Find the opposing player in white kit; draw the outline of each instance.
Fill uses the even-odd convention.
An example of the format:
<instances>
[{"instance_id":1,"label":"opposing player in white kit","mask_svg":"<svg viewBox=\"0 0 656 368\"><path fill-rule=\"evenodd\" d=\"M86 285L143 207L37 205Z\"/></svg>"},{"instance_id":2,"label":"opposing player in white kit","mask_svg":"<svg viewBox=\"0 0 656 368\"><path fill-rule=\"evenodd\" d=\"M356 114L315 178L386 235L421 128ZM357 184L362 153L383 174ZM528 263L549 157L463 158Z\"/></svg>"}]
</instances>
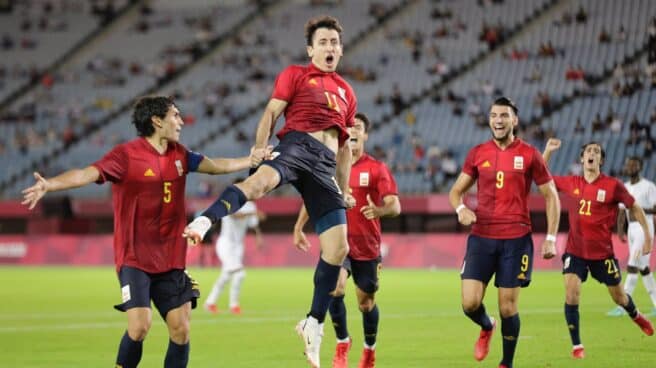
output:
<instances>
[{"instance_id":1,"label":"opposing player in white kit","mask_svg":"<svg viewBox=\"0 0 656 368\"><path fill-rule=\"evenodd\" d=\"M629 218L628 231L629 257L627 264L627 274L624 289L627 294L632 295L638 281L638 271L642 276L643 284L652 301L654 306L649 316L656 316L656 283L649 266L650 262L650 254L642 255L642 248L644 244L644 233L640 225L635 219ZM641 158L633 156L626 159L624 169L630 180L625 183L626 188L635 199L637 204L644 210L651 235L654 236L654 220L653 215L656 211L656 184L640 176L643 164ZM626 243L627 237L624 232L627 216L626 211L618 211L618 235L622 241ZM620 306L608 312L608 316L623 316L626 312Z\"/></svg>"},{"instance_id":2,"label":"opposing player in white kit","mask_svg":"<svg viewBox=\"0 0 656 368\"><path fill-rule=\"evenodd\" d=\"M216 242L216 251L222 265L221 273L214 284L204 304L205 309L214 314L219 313L216 302L227 283L232 279L230 290L229 307L232 314L241 314L241 309L239 299L242 283L246 274L243 263L244 247L244 241L245 235L249 228L255 231L257 248L261 248L262 244L262 238L259 226L259 221L264 218L253 202L248 201L238 211L231 215L222 218L220 234Z\"/></svg>"}]
</instances>

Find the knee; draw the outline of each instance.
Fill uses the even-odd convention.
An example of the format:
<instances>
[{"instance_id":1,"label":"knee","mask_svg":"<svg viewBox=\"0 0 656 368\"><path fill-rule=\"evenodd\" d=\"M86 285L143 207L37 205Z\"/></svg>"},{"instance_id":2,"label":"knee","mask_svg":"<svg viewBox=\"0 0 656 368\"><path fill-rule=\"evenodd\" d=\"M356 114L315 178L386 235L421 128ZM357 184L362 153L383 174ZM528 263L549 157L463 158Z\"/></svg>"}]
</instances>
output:
<instances>
[{"instance_id":1,"label":"knee","mask_svg":"<svg viewBox=\"0 0 656 368\"><path fill-rule=\"evenodd\" d=\"M566 304L573 305L578 305L579 303L579 293L575 291L567 291L566 294Z\"/></svg>"},{"instance_id":2,"label":"knee","mask_svg":"<svg viewBox=\"0 0 656 368\"><path fill-rule=\"evenodd\" d=\"M367 313L371 312L374 308L375 307L375 303L373 299L367 299L358 303L360 304L358 305L359 309L362 313Z\"/></svg>"},{"instance_id":3,"label":"knee","mask_svg":"<svg viewBox=\"0 0 656 368\"><path fill-rule=\"evenodd\" d=\"M180 345L185 344L189 341L190 335L190 323L188 320L184 320L169 326L169 331L171 340Z\"/></svg>"},{"instance_id":4,"label":"knee","mask_svg":"<svg viewBox=\"0 0 656 368\"><path fill-rule=\"evenodd\" d=\"M647 267L646 267L640 271L640 274L643 276L648 276L651 272L650 268L649 267L648 265Z\"/></svg>"},{"instance_id":5,"label":"knee","mask_svg":"<svg viewBox=\"0 0 656 368\"><path fill-rule=\"evenodd\" d=\"M518 313L516 304L510 303L506 303L504 304L499 306L499 312L501 316L501 317L505 318L510 317Z\"/></svg>"},{"instance_id":6,"label":"knee","mask_svg":"<svg viewBox=\"0 0 656 368\"><path fill-rule=\"evenodd\" d=\"M463 311L466 313L471 313L475 311L479 308L481 304L480 300L475 299L471 298L473 299L463 299L462 304Z\"/></svg>"},{"instance_id":7,"label":"knee","mask_svg":"<svg viewBox=\"0 0 656 368\"><path fill-rule=\"evenodd\" d=\"M132 340L137 341L143 341L146 337L148 333L152 323L150 320L135 322L128 325L128 334Z\"/></svg>"},{"instance_id":8,"label":"knee","mask_svg":"<svg viewBox=\"0 0 656 368\"><path fill-rule=\"evenodd\" d=\"M629 265L627 267L627 273L633 274L637 274L639 270L638 271L638 267Z\"/></svg>"}]
</instances>

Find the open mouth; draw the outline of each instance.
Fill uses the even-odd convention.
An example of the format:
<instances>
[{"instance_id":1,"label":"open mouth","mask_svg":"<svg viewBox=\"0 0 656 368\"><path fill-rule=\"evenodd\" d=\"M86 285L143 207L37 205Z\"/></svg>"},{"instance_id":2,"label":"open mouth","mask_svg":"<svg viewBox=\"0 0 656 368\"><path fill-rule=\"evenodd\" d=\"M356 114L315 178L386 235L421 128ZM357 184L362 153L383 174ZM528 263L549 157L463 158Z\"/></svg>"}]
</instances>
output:
<instances>
[{"instance_id":1,"label":"open mouth","mask_svg":"<svg viewBox=\"0 0 656 368\"><path fill-rule=\"evenodd\" d=\"M334 56L332 55L328 55L326 58L326 64L331 65L334 61Z\"/></svg>"},{"instance_id":2,"label":"open mouth","mask_svg":"<svg viewBox=\"0 0 656 368\"><path fill-rule=\"evenodd\" d=\"M586 161L590 164L594 163L594 159L590 158Z\"/></svg>"}]
</instances>

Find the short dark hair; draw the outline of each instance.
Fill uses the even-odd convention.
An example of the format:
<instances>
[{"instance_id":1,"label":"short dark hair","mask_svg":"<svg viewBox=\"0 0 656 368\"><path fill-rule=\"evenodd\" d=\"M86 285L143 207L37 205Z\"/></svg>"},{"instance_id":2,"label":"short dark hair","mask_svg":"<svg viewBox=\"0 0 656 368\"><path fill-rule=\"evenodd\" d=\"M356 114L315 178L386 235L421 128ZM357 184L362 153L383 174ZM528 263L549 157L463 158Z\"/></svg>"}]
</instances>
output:
<instances>
[{"instance_id":1,"label":"short dark hair","mask_svg":"<svg viewBox=\"0 0 656 368\"><path fill-rule=\"evenodd\" d=\"M497 105L502 106L506 106L510 107L513 111L515 115L518 115L518 109L512 100L506 97L501 97L497 99L493 102L492 106Z\"/></svg>"},{"instance_id":2,"label":"short dark hair","mask_svg":"<svg viewBox=\"0 0 656 368\"><path fill-rule=\"evenodd\" d=\"M643 162L642 158L641 158L637 156L630 156L625 159L628 161L630 161L629 160L638 162L640 169L644 168L643 167Z\"/></svg>"},{"instance_id":3,"label":"short dark hair","mask_svg":"<svg viewBox=\"0 0 656 368\"><path fill-rule=\"evenodd\" d=\"M313 42L313 36L317 29L322 28L326 28L334 30L338 32L341 44L341 34L343 29L336 18L331 16L325 15L310 18L305 25L305 33L307 44L307 46L312 46Z\"/></svg>"},{"instance_id":4,"label":"short dark hair","mask_svg":"<svg viewBox=\"0 0 656 368\"><path fill-rule=\"evenodd\" d=\"M145 96L140 98L139 98L135 104L132 116L132 124L134 124L137 130L138 135L142 137L149 137L153 135L155 131L155 129L152 124L152 117L156 116L161 118L165 117L170 107L175 105L173 101L170 97L160 96Z\"/></svg>"},{"instance_id":5,"label":"short dark hair","mask_svg":"<svg viewBox=\"0 0 656 368\"><path fill-rule=\"evenodd\" d=\"M361 120L364 124L365 128L365 132L369 133L369 129L371 124L369 118L363 113L359 112L355 114L354 118L357 119Z\"/></svg>"},{"instance_id":6,"label":"short dark hair","mask_svg":"<svg viewBox=\"0 0 656 368\"><path fill-rule=\"evenodd\" d=\"M601 151L602 165L605 160L605 151L603 147L599 142L595 141L591 141L587 143L586 143L581 146L579 157L583 157L583 155L587 147L591 145L598 145L600 148Z\"/></svg>"}]
</instances>

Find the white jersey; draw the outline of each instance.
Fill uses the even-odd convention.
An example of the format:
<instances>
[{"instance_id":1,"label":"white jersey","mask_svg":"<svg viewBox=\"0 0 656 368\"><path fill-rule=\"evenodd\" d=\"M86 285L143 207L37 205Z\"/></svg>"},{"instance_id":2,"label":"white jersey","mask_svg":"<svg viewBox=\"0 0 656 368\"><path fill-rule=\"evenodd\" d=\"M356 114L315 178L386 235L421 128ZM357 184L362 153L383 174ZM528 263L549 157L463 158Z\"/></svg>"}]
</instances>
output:
<instances>
[{"instance_id":1,"label":"white jersey","mask_svg":"<svg viewBox=\"0 0 656 368\"><path fill-rule=\"evenodd\" d=\"M248 229L258 226L259 222L257 214L257 209L253 201L248 201L237 211L233 215L222 217L220 234L217 243L238 244L243 244L245 235ZM236 215L247 215L245 216L234 216Z\"/></svg>"},{"instance_id":2,"label":"white jersey","mask_svg":"<svg viewBox=\"0 0 656 368\"><path fill-rule=\"evenodd\" d=\"M656 204L656 184L642 177L637 183L633 184L629 181L624 183L628 191L634 198L637 204L644 209L652 209ZM652 225L650 227L653 233L653 214L646 214L647 223ZM627 219L628 217L628 210L627 212Z\"/></svg>"}]
</instances>

